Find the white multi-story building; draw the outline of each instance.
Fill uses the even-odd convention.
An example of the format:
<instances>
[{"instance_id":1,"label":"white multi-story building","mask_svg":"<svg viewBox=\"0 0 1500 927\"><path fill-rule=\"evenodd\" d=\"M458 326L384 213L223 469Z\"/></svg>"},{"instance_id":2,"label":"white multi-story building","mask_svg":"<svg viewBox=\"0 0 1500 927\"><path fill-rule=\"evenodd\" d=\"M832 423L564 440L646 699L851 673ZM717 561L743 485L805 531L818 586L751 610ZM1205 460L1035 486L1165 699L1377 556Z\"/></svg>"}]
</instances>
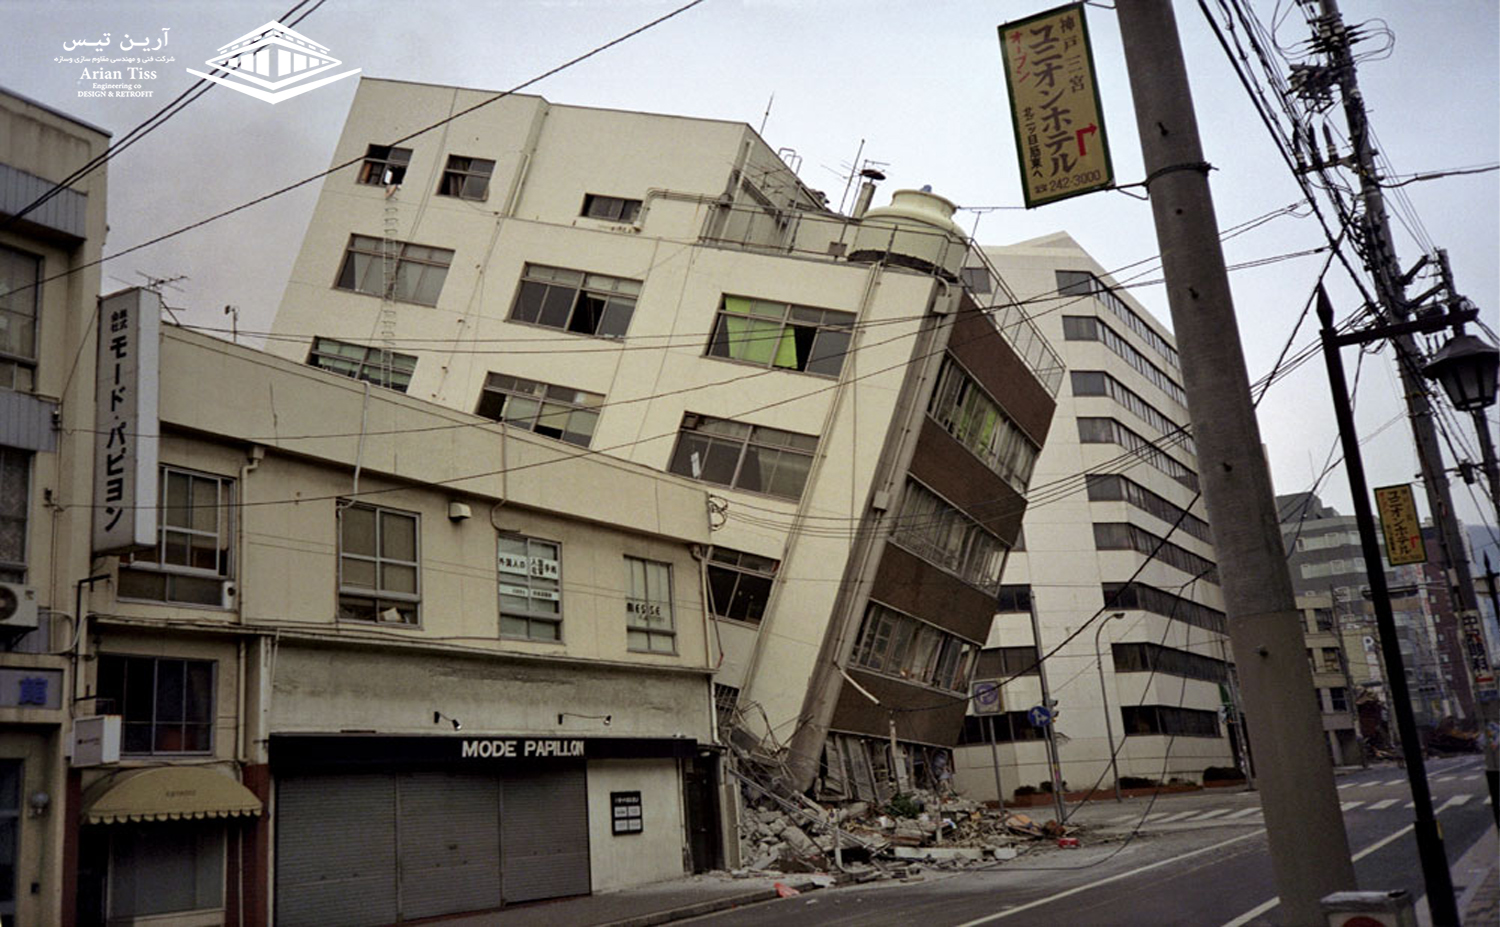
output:
<instances>
[{"instance_id":1,"label":"white multi-story building","mask_svg":"<svg viewBox=\"0 0 1500 927\"><path fill-rule=\"evenodd\" d=\"M758 755L784 762L799 788L818 778L826 794L868 795L938 768L962 725L971 665L989 630L1002 565L1017 530L1033 465L1046 435L1063 370L1049 344L1010 301L976 297L958 282L970 245L951 220L952 204L925 191L899 191L893 205L856 219L831 212L748 126L738 123L556 105L535 97L366 78L360 85L278 314L271 351L540 434L579 454L606 454L712 486L717 524L704 558L720 704ZM630 645L649 652L663 646L643 615ZM507 461L490 459L470 465L510 473ZM503 633L529 639L534 630L517 625Z\"/></svg>"},{"instance_id":2,"label":"white multi-story building","mask_svg":"<svg viewBox=\"0 0 1500 927\"><path fill-rule=\"evenodd\" d=\"M999 699L975 700L958 761L957 784L969 794L988 799L995 794L994 758L989 744L993 725L1003 790L1050 783L1043 731L1028 720L1028 712L1043 702L1037 666L1040 646L1054 707L1061 775L1070 791L1112 787L1111 754L1120 775L1155 780L1201 777L1205 767L1235 764L1224 710L1230 695L1223 608L1209 526L1205 520L1173 336L1070 237L1061 233L1013 245L983 249L991 263L1020 298L1047 339L1061 346L1068 372L1046 446L1033 473L1021 545L1007 563L997 614L975 678L1002 682Z\"/></svg>"}]
</instances>

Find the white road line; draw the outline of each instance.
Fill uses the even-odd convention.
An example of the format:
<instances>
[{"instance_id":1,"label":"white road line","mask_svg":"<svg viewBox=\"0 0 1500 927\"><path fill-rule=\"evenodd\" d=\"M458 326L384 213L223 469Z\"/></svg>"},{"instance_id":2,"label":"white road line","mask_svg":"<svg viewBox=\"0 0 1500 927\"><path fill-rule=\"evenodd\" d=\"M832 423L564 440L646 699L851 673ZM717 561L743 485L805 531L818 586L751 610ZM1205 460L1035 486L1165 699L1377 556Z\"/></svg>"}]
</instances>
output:
<instances>
[{"instance_id":1,"label":"white road line","mask_svg":"<svg viewBox=\"0 0 1500 927\"><path fill-rule=\"evenodd\" d=\"M1194 811L1178 812L1169 813L1168 815L1154 822L1155 823L1165 823L1179 821L1198 813L1195 809Z\"/></svg>"},{"instance_id":2,"label":"white road line","mask_svg":"<svg viewBox=\"0 0 1500 927\"><path fill-rule=\"evenodd\" d=\"M1250 808L1235 812L1227 817L1225 820L1241 818L1261 813L1262 809L1257 807L1258 808Z\"/></svg>"},{"instance_id":3,"label":"white road line","mask_svg":"<svg viewBox=\"0 0 1500 927\"><path fill-rule=\"evenodd\" d=\"M1386 786L1398 786L1407 784L1407 780L1398 778L1382 783Z\"/></svg>"},{"instance_id":4,"label":"white road line","mask_svg":"<svg viewBox=\"0 0 1500 927\"><path fill-rule=\"evenodd\" d=\"M1139 816L1133 813L1113 818L1107 820L1106 823L1113 825L1136 821Z\"/></svg>"},{"instance_id":5,"label":"white road line","mask_svg":"<svg viewBox=\"0 0 1500 927\"><path fill-rule=\"evenodd\" d=\"M1338 785L1337 788L1341 790L1350 788L1354 787L1360 783L1349 782Z\"/></svg>"},{"instance_id":6,"label":"white road line","mask_svg":"<svg viewBox=\"0 0 1500 927\"><path fill-rule=\"evenodd\" d=\"M1384 799L1370 804L1367 810L1382 810L1398 803L1399 799Z\"/></svg>"},{"instance_id":7,"label":"white road line","mask_svg":"<svg viewBox=\"0 0 1500 927\"><path fill-rule=\"evenodd\" d=\"M1364 804L1364 801L1343 801L1340 807L1341 812L1346 812Z\"/></svg>"},{"instance_id":8,"label":"white road line","mask_svg":"<svg viewBox=\"0 0 1500 927\"><path fill-rule=\"evenodd\" d=\"M1203 813L1197 817L1190 819L1194 822L1202 821L1222 815L1227 815L1231 809L1215 809Z\"/></svg>"},{"instance_id":9,"label":"white road line","mask_svg":"<svg viewBox=\"0 0 1500 927\"><path fill-rule=\"evenodd\" d=\"M1279 897L1274 897L1226 923L1221 927L1241 927L1268 911L1279 904ZM1356 862L1414 829L1414 825L1410 824L1358 852L1351 857L1351 862Z\"/></svg>"},{"instance_id":10,"label":"white road line","mask_svg":"<svg viewBox=\"0 0 1500 927\"><path fill-rule=\"evenodd\" d=\"M1378 786L1383 784L1377 781L1368 781L1370 782L1361 783L1360 786L1366 788Z\"/></svg>"},{"instance_id":11,"label":"white road line","mask_svg":"<svg viewBox=\"0 0 1500 927\"><path fill-rule=\"evenodd\" d=\"M1403 807L1408 810L1414 809L1414 802L1407 802Z\"/></svg>"},{"instance_id":12,"label":"white road line","mask_svg":"<svg viewBox=\"0 0 1500 927\"><path fill-rule=\"evenodd\" d=\"M1480 778L1480 774L1476 773L1461 777L1461 781L1467 782L1471 781L1475 781Z\"/></svg>"},{"instance_id":13,"label":"white road line","mask_svg":"<svg viewBox=\"0 0 1500 927\"><path fill-rule=\"evenodd\" d=\"M1472 797L1470 794L1454 795L1448 799L1434 811L1434 815L1450 807L1455 807L1460 806L1468 802Z\"/></svg>"},{"instance_id":14,"label":"white road line","mask_svg":"<svg viewBox=\"0 0 1500 927\"><path fill-rule=\"evenodd\" d=\"M1173 857L1142 866L1038 899L1034 901L960 924L955 927L974 927L1011 916L1095 888L1137 875L1144 872L1183 861L1265 833L1262 827L1247 833Z\"/></svg>"},{"instance_id":15,"label":"white road line","mask_svg":"<svg viewBox=\"0 0 1500 927\"><path fill-rule=\"evenodd\" d=\"M1434 781L1438 783L1450 781L1457 777L1453 775L1438 776Z\"/></svg>"}]
</instances>

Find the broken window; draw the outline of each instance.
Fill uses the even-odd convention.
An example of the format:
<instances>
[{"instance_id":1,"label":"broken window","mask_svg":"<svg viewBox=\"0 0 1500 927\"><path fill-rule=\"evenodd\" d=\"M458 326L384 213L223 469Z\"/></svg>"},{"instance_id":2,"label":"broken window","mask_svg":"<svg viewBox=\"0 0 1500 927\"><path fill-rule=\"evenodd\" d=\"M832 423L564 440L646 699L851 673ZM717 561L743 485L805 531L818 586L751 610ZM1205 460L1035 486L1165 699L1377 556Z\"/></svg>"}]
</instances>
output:
<instances>
[{"instance_id":1,"label":"broken window","mask_svg":"<svg viewBox=\"0 0 1500 927\"><path fill-rule=\"evenodd\" d=\"M856 316L852 313L726 295L721 304L708 350L708 355L747 362L762 366L837 377L848 349Z\"/></svg>"},{"instance_id":2,"label":"broken window","mask_svg":"<svg viewBox=\"0 0 1500 927\"><path fill-rule=\"evenodd\" d=\"M367 153L357 176L357 182L363 184L385 186L397 185L402 183L412 155L412 149L370 144L367 149Z\"/></svg>"},{"instance_id":3,"label":"broken window","mask_svg":"<svg viewBox=\"0 0 1500 927\"><path fill-rule=\"evenodd\" d=\"M762 620L779 564L776 560L714 545L709 552L706 566L710 609L716 617L756 624Z\"/></svg>"},{"instance_id":4,"label":"broken window","mask_svg":"<svg viewBox=\"0 0 1500 927\"><path fill-rule=\"evenodd\" d=\"M342 289L379 297L431 306L435 306L454 254L452 250L367 236L352 235L335 286Z\"/></svg>"},{"instance_id":5,"label":"broken window","mask_svg":"<svg viewBox=\"0 0 1500 927\"><path fill-rule=\"evenodd\" d=\"M488 374L476 411L479 415L523 428L548 437L587 447L596 427L604 395L492 372Z\"/></svg>"},{"instance_id":6,"label":"broken window","mask_svg":"<svg viewBox=\"0 0 1500 927\"><path fill-rule=\"evenodd\" d=\"M671 472L718 485L797 500L806 482L818 441L816 437L691 413L686 413L677 444L669 465Z\"/></svg>"},{"instance_id":7,"label":"broken window","mask_svg":"<svg viewBox=\"0 0 1500 927\"><path fill-rule=\"evenodd\" d=\"M606 275L540 265L526 264L516 300L510 315L511 320L587 335L608 338L624 338L642 286L640 282Z\"/></svg>"},{"instance_id":8,"label":"broken window","mask_svg":"<svg viewBox=\"0 0 1500 927\"><path fill-rule=\"evenodd\" d=\"M495 165L494 161L454 155L450 155L437 192L441 195L481 201L486 199L488 186Z\"/></svg>"}]
</instances>

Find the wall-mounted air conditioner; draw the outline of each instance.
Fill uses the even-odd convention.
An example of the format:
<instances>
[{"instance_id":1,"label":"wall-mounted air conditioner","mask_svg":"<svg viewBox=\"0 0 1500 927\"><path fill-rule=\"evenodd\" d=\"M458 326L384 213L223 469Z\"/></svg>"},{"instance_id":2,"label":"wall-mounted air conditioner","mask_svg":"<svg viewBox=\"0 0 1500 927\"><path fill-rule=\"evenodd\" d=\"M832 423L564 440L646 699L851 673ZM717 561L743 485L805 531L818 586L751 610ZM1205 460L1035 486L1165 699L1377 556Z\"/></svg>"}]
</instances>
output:
<instances>
[{"instance_id":1,"label":"wall-mounted air conditioner","mask_svg":"<svg viewBox=\"0 0 1500 927\"><path fill-rule=\"evenodd\" d=\"M0 629L23 630L37 629L39 622L39 610L35 589L15 583L0 583Z\"/></svg>"}]
</instances>

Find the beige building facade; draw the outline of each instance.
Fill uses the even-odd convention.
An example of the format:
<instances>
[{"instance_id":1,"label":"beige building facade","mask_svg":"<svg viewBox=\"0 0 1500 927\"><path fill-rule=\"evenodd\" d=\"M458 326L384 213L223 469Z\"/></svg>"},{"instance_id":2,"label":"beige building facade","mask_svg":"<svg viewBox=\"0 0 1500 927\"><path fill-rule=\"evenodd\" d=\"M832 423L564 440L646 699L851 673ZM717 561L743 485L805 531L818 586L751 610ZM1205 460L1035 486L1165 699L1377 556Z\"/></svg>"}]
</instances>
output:
<instances>
[{"instance_id":1,"label":"beige building facade","mask_svg":"<svg viewBox=\"0 0 1500 927\"><path fill-rule=\"evenodd\" d=\"M1054 350L1015 306L987 310L959 280L970 245L951 220L952 203L922 191L898 191L892 204L857 218L834 214L750 128L740 123L564 106L533 97L418 84L365 79L361 82L276 320L270 350L574 446L707 483L716 514L706 571L711 596L716 690L724 716L754 753L786 764L800 786L832 769L819 785L831 794L868 794L920 774L955 741L975 656L987 633L999 569L1014 538L1034 457L1045 439L1062 370ZM434 131L412 134L454 112L466 113ZM935 704L937 710L891 712L892 707ZM825 754L830 732L841 746Z\"/></svg>"}]
</instances>

